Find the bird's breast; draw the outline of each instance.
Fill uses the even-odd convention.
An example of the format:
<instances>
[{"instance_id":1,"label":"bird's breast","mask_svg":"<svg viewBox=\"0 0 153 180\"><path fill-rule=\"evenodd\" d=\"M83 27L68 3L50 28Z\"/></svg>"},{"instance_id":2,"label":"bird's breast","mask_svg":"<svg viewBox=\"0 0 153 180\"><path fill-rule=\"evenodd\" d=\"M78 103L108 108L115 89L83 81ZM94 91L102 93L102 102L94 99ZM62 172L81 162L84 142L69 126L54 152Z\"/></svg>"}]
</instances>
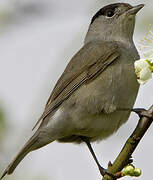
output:
<instances>
[{"instance_id":1,"label":"bird's breast","mask_svg":"<svg viewBox=\"0 0 153 180\"><path fill-rule=\"evenodd\" d=\"M86 84L79 89L75 95L75 104L74 109L72 114L72 118L75 125L78 130L79 135L82 135L92 137L92 140L103 139L109 136L116 131L121 125L127 121L131 111L122 111L119 109L131 109L134 105L139 87L134 70L133 62L123 63L117 62L107 68L104 72L91 82Z\"/></svg>"}]
</instances>

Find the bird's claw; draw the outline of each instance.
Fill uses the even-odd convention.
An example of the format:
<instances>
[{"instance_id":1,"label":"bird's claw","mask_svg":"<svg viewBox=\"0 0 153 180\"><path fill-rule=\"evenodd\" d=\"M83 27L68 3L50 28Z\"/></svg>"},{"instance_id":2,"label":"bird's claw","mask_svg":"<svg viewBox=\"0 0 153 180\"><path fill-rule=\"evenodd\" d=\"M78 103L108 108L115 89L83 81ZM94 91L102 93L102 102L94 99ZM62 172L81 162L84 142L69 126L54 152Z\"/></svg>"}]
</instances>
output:
<instances>
[{"instance_id":1,"label":"bird's claw","mask_svg":"<svg viewBox=\"0 0 153 180\"><path fill-rule=\"evenodd\" d=\"M142 117L146 117L153 120L153 114L149 113L146 109L142 108L134 108L136 109L132 109L132 111L139 115L140 119Z\"/></svg>"},{"instance_id":2,"label":"bird's claw","mask_svg":"<svg viewBox=\"0 0 153 180\"><path fill-rule=\"evenodd\" d=\"M112 180L116 180L117 179L115 175L111 174L108 170L103 168L104 167L99 167L100 172L103 177L106 175L108 175L112 177L114 179Z\"/></svg>"},{"instance_id":3,"label":"bird's claw","mask_svg":"<svg viewBox=\"0 0 153 180\"><path fill-rule=\"evenodd\" d=\"M133 161L132 157L130 158L129 159L127 165L133 163Z\"/></svg>"}]
</instances>

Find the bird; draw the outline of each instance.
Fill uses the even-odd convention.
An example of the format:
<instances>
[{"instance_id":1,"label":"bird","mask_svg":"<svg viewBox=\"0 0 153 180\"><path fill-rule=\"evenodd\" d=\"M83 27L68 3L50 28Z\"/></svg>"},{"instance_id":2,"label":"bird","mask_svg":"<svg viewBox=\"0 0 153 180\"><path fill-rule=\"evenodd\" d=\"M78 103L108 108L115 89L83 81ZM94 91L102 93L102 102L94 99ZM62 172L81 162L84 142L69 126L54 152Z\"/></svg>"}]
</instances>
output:
<instances>
[{"instance_id":1,"label":"bird","mask_svg":"<svg viewBox=\"0 0 153 180\"><path fill-rule=\"evenodd\" d=\"M57 141L63 143L86 143L103 177L107 172L99 163L91 145L92 142L96 141L100 141L107 138L115 133L128 119L135 102L138 93L139 87L134 69L134 62L140 58L137 50L133 41L133 36L135 25L136 14L144 7L144 4L133 6L127 3L115 3L113 4L109 4L101 8L92 18L82 47L72 58L66 67L63 73L57 82L47 102L43 113L37 122L33 129L36 129L32 137L28 140L20 151L7 167L1 176L0 180L6 175L10 175L27 154L44 146L54 141Z\"/></svg>"}]
</instances>

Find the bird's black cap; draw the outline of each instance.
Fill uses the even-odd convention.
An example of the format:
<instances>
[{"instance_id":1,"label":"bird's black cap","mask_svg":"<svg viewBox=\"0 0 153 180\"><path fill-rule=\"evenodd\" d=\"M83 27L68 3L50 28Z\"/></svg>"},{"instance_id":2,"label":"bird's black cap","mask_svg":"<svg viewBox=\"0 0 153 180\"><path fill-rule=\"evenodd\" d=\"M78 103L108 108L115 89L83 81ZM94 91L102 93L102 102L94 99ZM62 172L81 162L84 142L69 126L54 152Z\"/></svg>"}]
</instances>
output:
<instances>
[{"instance_id":1,"label":"bird's black cap","mask_svg":"<svg viewBox=\"0 0 153 180\"><path fill-rule=\"evenodd\" d=\"M129 9L133 8L132 7L130 4L126 3L113 3L115 4L110 4L100 9L93 17L91 21L91 25L95 20L95 19L102 15L105 15L108 10L113 11L115 11L116 8L122 5L127 7Z\"/></svg>"}]
</instances>

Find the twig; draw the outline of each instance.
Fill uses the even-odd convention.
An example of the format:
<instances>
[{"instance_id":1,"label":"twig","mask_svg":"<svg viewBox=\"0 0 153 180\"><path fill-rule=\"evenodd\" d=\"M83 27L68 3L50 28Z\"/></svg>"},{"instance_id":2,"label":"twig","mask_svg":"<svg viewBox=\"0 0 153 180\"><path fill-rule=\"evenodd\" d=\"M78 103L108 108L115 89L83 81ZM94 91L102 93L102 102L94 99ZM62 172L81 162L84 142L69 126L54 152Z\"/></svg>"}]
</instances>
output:
<instances>
[{"instance_id":1,"label":"twig","mask_svg":"<svg viewBox=\"0 0 153 180\"><path fill-rule=\"evenodd\" d=\"M116 159L113 164L108 166L108 171L112 174L114 174L119 175L122 170L128 163L128 162L136 148L142 138L152 123L153 118L153 105L145 112L148 113L150 115L152 115L152 118L144 116L140 118L138 123L137 126L134 131L126 142L123 148L120 153ZM102 180L114 180L113 178L108 175L105 175Z\"/></svg>"}]
</instances>

